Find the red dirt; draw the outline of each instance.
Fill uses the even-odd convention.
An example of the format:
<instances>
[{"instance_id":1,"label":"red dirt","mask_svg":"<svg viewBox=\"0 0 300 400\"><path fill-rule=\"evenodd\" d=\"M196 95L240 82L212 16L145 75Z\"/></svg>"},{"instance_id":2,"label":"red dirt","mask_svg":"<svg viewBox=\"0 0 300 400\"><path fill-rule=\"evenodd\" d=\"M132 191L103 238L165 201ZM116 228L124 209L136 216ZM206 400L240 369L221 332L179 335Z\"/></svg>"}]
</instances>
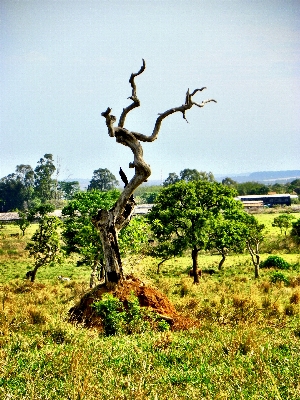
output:
<instances>
[{"instance_id":1,"label":"red dirt","mask_svg":"<svg viewBox=\"0 0 300 400\"><path fill-rule=\"evenodd\" d=\"M83 296L78 304L69 310L71 322L83 324L87 327L95 327L100 329L102 328L101 319L90 305L95 301L99 301L104 293L110 293L121 301L122 301L126 309L128 299L132 292L134 293L139 300L140 307L146 307L150 310L158 314L169 323L172 330L185 330L195 326L199 326L199 322L179 315L172 304L165 295L161 293L156 289L146 285L136 277L129 275L119 284L115 290L109 290L103 285L99 285L94 288Z\"/></svg>"}]
</instances>

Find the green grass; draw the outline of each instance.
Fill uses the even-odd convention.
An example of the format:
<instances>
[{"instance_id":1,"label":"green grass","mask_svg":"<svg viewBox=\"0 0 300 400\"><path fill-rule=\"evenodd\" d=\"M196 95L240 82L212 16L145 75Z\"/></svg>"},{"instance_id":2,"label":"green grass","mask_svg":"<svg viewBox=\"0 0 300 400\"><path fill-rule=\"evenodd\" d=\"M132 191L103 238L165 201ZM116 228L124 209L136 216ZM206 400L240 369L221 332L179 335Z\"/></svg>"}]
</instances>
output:
<instances>
[{"instance_id":1,"label":"green grass","mask_svg":"<svg viewBox=\"0 0 300 400\"><path fill-rule=\"evenodd\" d=\"M200 328L178 332L148 333L105 337L94 330L72 325L67 320L67 312L88 289L90 269L76 266L76 258L69 258L61 265L43 268L38 271L36 283L32 284L23 278L32 262L24 251L25 245L32 232L27 232L25 238L0 238L0 269L0 398L7 399L80 400L109 399L198 399L300 399L300 257L299 253L279 254L295 267L286 271L281 271L288 279L288 283L278 281L272 284L273 269L261 270L261 279L254 279L254 269L249 255L233 255L228 257L222 270L213 275L203 274L199 285L193 285L193 280L187 275L191 265L190 255L170 260L161 266L161 273L157 274L157 261L149 257L139 260L136 256L126 262L126 271L134 273L147 283L157 287L166 294L181 314L200 321ZM220 256L200 255L199 266L203 269L217 269ZM70 276L70 282L58 282L57 275ZM267 253L262 255L262 259L269 257ZM7 234L14 228L10 226Z\"/></svg>"},{"instance_id":2,"label":"green grass","mask_svg":"<svg viewBox=\"0 0 300 400\"><path fill-rule=\"evenodd\" d=\"M274 220L274 218L281 214L277 213L264 213L260 214L255 214L255 216L259 221L261 223L265 224L266 229L269 234L274 235L280 235L280 229L276 227L272 227L272 224ZM300 218L300 214L299 212L297 213L292 213L290 214L296 218L291 221L295 221ZM291 231L290 230L289 228L287 234ZM277 210L275 209L270 209L273 210Z\"/></svg>"}]
</instances>

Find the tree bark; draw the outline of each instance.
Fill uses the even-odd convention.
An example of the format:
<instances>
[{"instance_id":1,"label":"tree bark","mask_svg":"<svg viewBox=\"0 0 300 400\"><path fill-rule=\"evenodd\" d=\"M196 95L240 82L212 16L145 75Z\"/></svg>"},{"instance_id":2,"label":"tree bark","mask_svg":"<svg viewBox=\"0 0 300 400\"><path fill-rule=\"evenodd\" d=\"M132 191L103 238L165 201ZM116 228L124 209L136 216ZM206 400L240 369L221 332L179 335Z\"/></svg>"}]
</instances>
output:
<instances>
[{"instance_id":1,"label":"tree bark","mask_svg":"<svg viewBox=\"0 0 300 400\"><path fill-rule=\"evenodd\" d=\"M113 286L118 284L123 278L122 264L118 244L118 232L129 223L135 205L133 195L135 189L148 179L151 174L150 166L146 164L143 158L143 150L140 142L152 142L157 138L163 119L176 112L181 112L185 120L185 112L194 106L202 107L209 102L217 102L212 99L202 101L200 104L193 101L193 96L198 92L207 88L196 89L190 94L188 89L185 98L185 103L181 106L170 109L160 114L156 121L152 134L148 136L140 133L127 130L124 126L126 118L129 112L135 108L140 106L140 101L137 96L136 89L135 78L139 75L143 73L146 67L144 59L139 72L131 74L129 81L133 92L129 98L132 102L129 106L123 109L117 127L113 127L117 117L111 114L111 107L101 114L105 118L109 136L116 138L116 142L124 145L130 148L134 156L134 161L129 164L129 168L135 168L135 174L129 182L121 169L120 175L125 185L124 189L113 208L108 211L104 210L99 210L98 214L93 219L93 223L99 233L101 239L104 255L104 264L106 272L106 283Z\"/></svg>"},{"instance_id":2,"label":"tree bark","mask_svg":"<svg viewBox=\"0 0 300 400\"><path fill-rule=\"evenodd\" d=\"M192 254L193 268L194 284L198 284L199 282L198 265L198 253L199 251L195 245L192 250Z\"/></svg>"},{"instance_id":3,"label":"tree bark","mask_svg":"<svg viewBox=\"0 0 300 400\"><path fill-rule=\"evenodd\" d=\"M37 270L39 269L40 265L35 265L34 269L27 272L26 277L30 278L30 281L33 282L35 281Z\"/></svg>"},{"instance_id":4,"label":"tree bark","mask_svg":"<svg viewBox=\"0 0 300 400\"><path fill-rule=\"evenodd\" d=\"M259 246L259 242L258 240L255 244L255 249L253 248L249 242L247 242L247 247L252 259L253 265L254 265L255 279L259 278L260 272L260 261Z\"/></svg>"},{"instance_id":5,"label":"tree bark","mask_svg":"<svg viewBox=\"0 0 300 400\"><path fill-rule=\"evenodd\" d=\"M222 253L222 258L219 263L218 268L220 270L222 270L223 265L226 259L226 254Z\"/></svg>"}]
</instances>

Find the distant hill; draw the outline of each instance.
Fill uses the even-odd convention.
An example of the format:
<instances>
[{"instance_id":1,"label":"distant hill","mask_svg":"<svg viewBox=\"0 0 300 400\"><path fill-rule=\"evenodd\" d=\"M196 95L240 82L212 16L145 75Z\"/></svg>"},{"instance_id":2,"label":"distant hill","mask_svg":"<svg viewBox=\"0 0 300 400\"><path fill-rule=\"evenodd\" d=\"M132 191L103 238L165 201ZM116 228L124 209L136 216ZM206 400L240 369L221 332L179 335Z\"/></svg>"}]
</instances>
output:
<instances>
[{"instance_id":1,"label":"distant hill","mask_svg":"<svg viewBox=\"0 0 300 400\"><path fill-rule=\"evenodd\" d=\"M300 179L300 170L288 170L284 171L263 171L253 172L246 175L234 175L230 174L226 176L225 175L221 177L219 175L217 178L218 181L222 181L225 177L229 177L234 180L240 183L252 181L264 183L266 184L270 183L285 183L290 182L296 179Z\"/></svg>"}]
</instances>

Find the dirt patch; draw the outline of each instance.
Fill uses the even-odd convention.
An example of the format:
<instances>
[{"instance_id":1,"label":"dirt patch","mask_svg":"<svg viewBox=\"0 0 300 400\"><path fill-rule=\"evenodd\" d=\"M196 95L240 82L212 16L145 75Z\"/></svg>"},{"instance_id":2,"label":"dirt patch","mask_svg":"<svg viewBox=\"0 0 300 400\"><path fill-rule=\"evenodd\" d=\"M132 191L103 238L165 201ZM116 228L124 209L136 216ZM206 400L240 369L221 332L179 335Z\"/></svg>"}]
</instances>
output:
<instances>
[{"instance_id":1,"label":"dirt patch","mask_svg":"<svg viewBox=\"0 0 300 400\"><path fill-rule=\"evenodd\" d=\"M105 293L111 293L123 303L125 308L128 303L128 299L132 292L133 292L138 299L141 307L146 307L157 314L169 324L172 330L184 330L193 327L199 326L199 322L182 316L177 313L175 308L166 296L153 287L147 286L137 278L129 274L124 280L114 291L108 289L103 285L99 285L94 288L83 296L78 304L69 310L70 317L70 321L74 323L84 324L87 327L94 327L102 328L101 319L91 306L94 301L100 300Z\"/></svg>"}]
</instances>

